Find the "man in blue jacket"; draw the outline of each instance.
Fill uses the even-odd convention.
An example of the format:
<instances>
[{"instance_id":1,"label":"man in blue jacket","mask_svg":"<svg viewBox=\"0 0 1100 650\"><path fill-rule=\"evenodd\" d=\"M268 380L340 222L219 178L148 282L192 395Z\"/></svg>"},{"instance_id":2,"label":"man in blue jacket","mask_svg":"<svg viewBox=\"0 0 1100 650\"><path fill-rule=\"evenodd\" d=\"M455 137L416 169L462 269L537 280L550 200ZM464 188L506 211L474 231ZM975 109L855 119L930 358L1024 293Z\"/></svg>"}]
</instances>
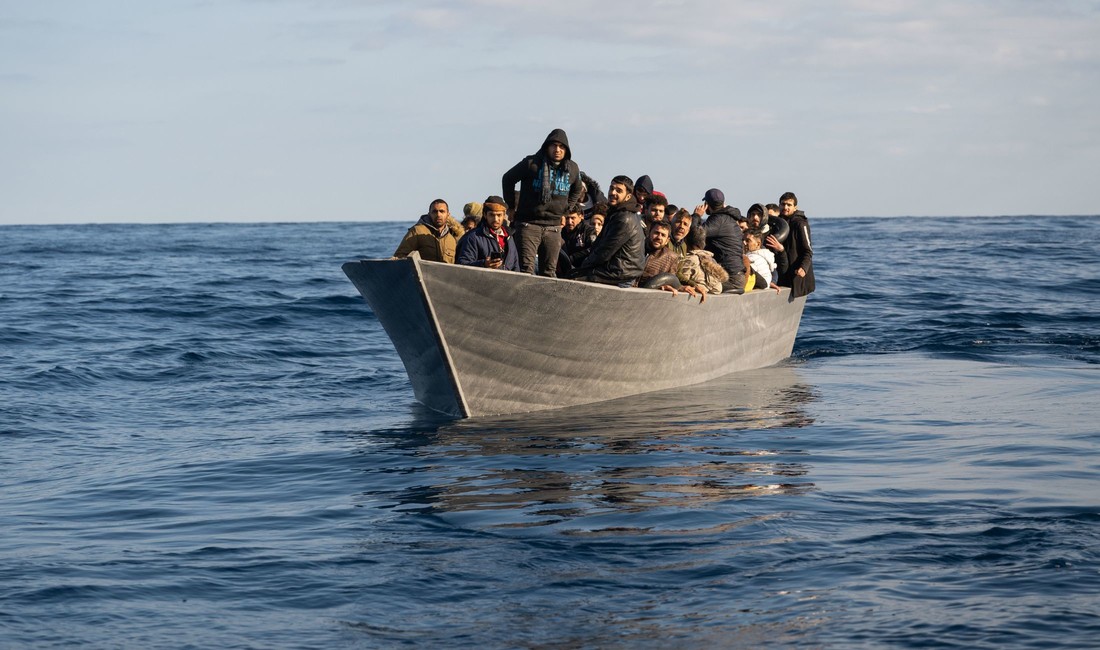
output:
<instances>
[{"instance_id":1,"label":"man in blue jacket","mask_svg":"<svg viewBox=\"0 0 1100 650\"><path fill-rule=\"evenodd\" d=\"M504 225L506 206L504 199L497 196L489 196L482 205L482 221L460 241L455 261L461 265L471 265L519 272L519 266L517 248L511 235Z\"/></svg>"},{"instance_id":2,"label":"man in blue jacket","mask_svg":"<svg viewBox=\"0 0 1100 650\"><path fill-rule=\"evenodd\" d=\"M579 166L572 160L567 136L563 129L555 129L547 137L538 153L526 157L502 176L503 198L509 207L514 209L514 234L519 250L521 272L534 274L537 257L539 275L554 277L561 244L561 225L563 216L577 208L582 191ZM516 199L516 183L520 184L518 205Z\"/></svg>"}]
</instances>

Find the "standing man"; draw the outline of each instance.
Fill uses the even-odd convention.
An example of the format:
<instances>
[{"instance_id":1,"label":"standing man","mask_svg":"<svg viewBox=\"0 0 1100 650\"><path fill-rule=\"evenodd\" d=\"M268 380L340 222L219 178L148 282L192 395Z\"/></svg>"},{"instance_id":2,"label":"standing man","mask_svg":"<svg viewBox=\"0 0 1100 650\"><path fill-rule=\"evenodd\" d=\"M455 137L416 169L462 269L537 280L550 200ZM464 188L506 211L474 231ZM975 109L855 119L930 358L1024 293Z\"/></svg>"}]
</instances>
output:
<instances>
[{"instance_id":1,"label":"standing man","mask_svg":"<svg viewBox=\"0 0 1100 650\"><path fill-rule=\"evenodd\" d=\"M641 220L637 213L637 204L633 194L633 183L629 177L620 175L613 178L607 192L609 207L606 222L591 251L577 269L575 276L593 282L616 285L620 287L630 287L642 273L644 265L644 237Z\"/></svg>"},{"instance_id":2,"label":"standing man","mask_svg":"<svg viewBox=\"0 0 1100 650\"><path fill-rule=\"evenodd\" d=\"M815 281L812 264L813 252L808 221L803 211L797 209L797 199L794 193L786 192L780 198L781 216L787 221L790 231L784 245L788 268L784 270L780 267L782 273L778 285L791 287L793 298L807 295L815 290Z\"/></svg>"},{"instance_id":3,"label":"standing man","mask_svg":"<svg viewBox=\"0 0 1100 650\"><path fill-rule=\"evenodd\" d=\"M744 289L746 279L742 229L738 222L744 220L738 208L725 205L723 192L715 187L705 193L702 204L696 207L694 213L698 216L708 215L704 224L706 235L706 250L713 252L714 260L729 274L729 279L722 283L723 292L742 293Z\"/></svg>"},{"instance_id":4,"label":"standing man","mask_svg":"<svg viewBox=\"0 0 1100 650\"><path fill-rule=\"evenodd\" d=\"M454 263L458 239L466 232L451 216L447 202L441 199L436 199L430 204L428 213L421 216L418 222L407 231L406 235L393 255L394 258L404 258L414 251L418 251L422 260L450 263Z\"/></svg>"},{"instance_id":5,"label":"standing man","mask_svg":"<svg viewBox=\"0 0 1100 650\"><path fill-rule=\"evenodd\" d=\"M535 274L537 258L539 275L554 277L561 244L561 225L563 216L577 208L582 191L579 167L572 159L566 132L556 128L547 137L538 153L526 157L502 176L503 199L514 211L514 234L519 250L521 272ZM520 184L518 206L516 199L516 183Z\"/></svg>"}]
</instances>

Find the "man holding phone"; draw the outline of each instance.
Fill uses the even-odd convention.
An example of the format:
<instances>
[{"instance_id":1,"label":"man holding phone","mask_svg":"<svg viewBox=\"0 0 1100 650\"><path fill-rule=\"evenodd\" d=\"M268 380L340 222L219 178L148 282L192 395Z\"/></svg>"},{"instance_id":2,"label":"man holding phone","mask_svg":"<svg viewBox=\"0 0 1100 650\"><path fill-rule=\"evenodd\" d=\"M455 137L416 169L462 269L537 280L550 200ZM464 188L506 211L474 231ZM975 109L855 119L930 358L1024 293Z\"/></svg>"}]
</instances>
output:
<instances>
[{"instance_id":1,"label":"man holding phone","mask_svg":"<svg viewBox=\"0 0 1100 650\"><path fill-rule=\"evenodd\" d=\"M482 266L487 268L520 271L518 252L511 234L504 225L507 207L502 197L490 195L483 204L481 223L461 240L456 257L456 263L464 265Z\"/></svg>"}]
</instances>

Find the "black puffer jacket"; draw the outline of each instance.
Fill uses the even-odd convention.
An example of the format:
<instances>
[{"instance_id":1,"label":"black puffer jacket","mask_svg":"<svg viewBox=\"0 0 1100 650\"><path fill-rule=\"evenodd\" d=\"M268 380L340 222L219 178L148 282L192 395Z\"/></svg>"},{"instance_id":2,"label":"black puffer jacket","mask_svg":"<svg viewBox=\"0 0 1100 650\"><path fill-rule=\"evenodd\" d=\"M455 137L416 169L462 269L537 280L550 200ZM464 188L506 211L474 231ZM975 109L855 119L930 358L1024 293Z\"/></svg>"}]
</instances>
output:
<instances>
[{"instance_id":1,"label":"black puffer jacket","mask_svg":"<svg viewBox=\"0 0 1100 650\"><path fill-rule=\"evenodd\" d=\"M812 263L813 253L808 220L802 210L797 210L791 216L786 218L790 228L790 232L784 244L787 264L786 270L781 273L779 285L792 287L792 297L806 296L815 290L816 286ZM801 268L805 273L805 277L799 277L796 271Z\"/></svg>"},{"instance_id":2,"label":"black puffer jacket","mask_svg":"<svg viewBox=\"0 0 1100 650\"><path fill-rule=\"evenodd\" d=\"M620 204L610 207L603 229L590 252L578 269L577 276L592 281L607 284L631 283L641 276L644 266L644 235L640 217L636 214L637 204L632 197Z\"/></svg>"},{"instance_id":3,"label":"black puffer jacket","mask_svg":"<svg viewBox=\"0 0 1100 650\"><path fill-rule=\"evenodd\" d=\"M724 206L709 215L704 225L706 233L706 249L714 254L715 261L725 269L732 279L744 276L743 249L743 233L737 222L741 217L740 211L737 207Z\"/></svg>"},{"instance_id":4,"label":"black puffer jacket","mask_svg":"<svg viewBox=\"0 0 1100 650\"><path fill-rule=\"evenodd\" d=\"M543 226L560 226L562 216L576 208L582 191L579 166L571 159L571 152L565 130L555 129L549 134L538 152L526 157L505 173L502 178L502 195L507 205L515 207L515 223L525 222ZM557 164L550 161L546 155L546 146L553 141L559 142L565 146L565 157ZM544 179L548 179L551 185L545 201L543 189ZM518 207L516 201L516 183L520 184Z\"/></svg>"}]
</instances>

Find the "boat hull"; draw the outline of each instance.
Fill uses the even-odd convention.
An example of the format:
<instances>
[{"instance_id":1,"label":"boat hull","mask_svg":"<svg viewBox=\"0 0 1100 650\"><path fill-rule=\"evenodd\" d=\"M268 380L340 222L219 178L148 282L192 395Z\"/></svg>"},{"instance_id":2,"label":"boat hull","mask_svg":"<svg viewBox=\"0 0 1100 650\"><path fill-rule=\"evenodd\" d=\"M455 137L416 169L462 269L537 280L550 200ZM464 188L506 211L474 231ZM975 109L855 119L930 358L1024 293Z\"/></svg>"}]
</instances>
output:
<instances>
[{"instance_id":1,"label":"boat hull","mask_svg":"<svg viewBox=\"0 0 1100 650\"><path fill-rule=\"evenodd\" d=\"M711 296L703 303L685 296L645 289L629 289L420 260L417 255L402 260L364 260L345 264L342 268L368 302L397 349L409 375L417 399L429 407L460 418L533 411L608 400L629 395L691 385L735 372L772 365L790 356L806 298L791 298L789 289Z\"/></svg>"}]
</instances>

